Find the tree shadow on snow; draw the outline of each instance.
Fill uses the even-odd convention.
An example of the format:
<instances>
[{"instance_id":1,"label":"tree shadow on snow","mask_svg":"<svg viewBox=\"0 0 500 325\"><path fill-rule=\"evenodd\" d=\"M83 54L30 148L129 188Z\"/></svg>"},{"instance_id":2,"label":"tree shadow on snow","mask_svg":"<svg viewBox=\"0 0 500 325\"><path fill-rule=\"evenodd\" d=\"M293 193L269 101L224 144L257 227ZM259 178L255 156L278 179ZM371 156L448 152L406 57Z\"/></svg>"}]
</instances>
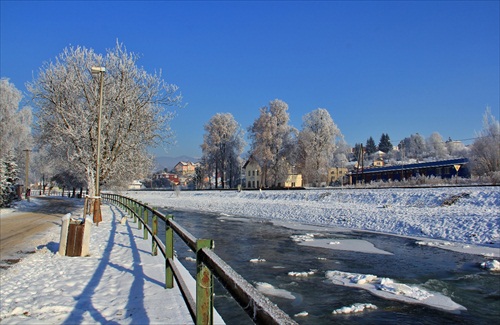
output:
<instances>
[{"instance_id":1,"label":"tree shadow on snow","mask_svg":"<svg viewBox=\"0 0 500 325\"><path fill-rule=\"evenodd\" d=\"M131 247L133 255L133 270L125 270L122 266L118 266L110 261L110 255L115 243L115 238L117 231L117 225L123 213L114 206L111 206L112 216L110 236L99 263L94 274L82 292L80 296L75 297L77 303L74 309L62 324L70 325L75 324L82 324L84 313L89 313L96 322L96 323L118 325L119 322L106 319L101 313L93 304L92 299L96 289L101 281L104 273L108 266L124 271L130 272L135 276L131 287L126 308L126 316L131 324L149 324L149 319L144 307L144 275L140 261L140 255L133 240L130 227L126 230L131 238ZM158 282L150 279L150 281Z\"/></svg>"}]
</instances>

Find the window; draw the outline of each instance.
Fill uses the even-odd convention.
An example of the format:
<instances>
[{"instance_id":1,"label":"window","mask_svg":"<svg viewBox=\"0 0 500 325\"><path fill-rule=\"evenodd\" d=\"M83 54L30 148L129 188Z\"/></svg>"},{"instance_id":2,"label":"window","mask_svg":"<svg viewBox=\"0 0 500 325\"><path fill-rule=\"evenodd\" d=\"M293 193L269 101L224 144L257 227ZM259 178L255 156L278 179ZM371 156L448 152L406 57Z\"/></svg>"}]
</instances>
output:
<instances>
[{"instance_id":1,"label":"window","mask_svg":"<svg viewBox=\"0 0 500 325\"><path fill-rule=\"evenodd\" d=\"M259 186L259 181L257 179L257 189Z\"/></svg>"},{"instance_id":2,"label":"window","mask_svg":"<svg viewBox=\"0 0 500 325\"><path fill-rule=\"evenodd\" d=\"M257 176L259 176L259 170L256 171Z\"/></svg>"},{"instance_id":3,"label":"window","mask_svg":"<svg viewBox=\"0 0 500 325\"><path fill-rule=\"evenodd\" d=\"M255 171L256 170L252 171L252 176L255 176Z\"/></svg>"},{"instance_id":4,"label":"window","mask_svg":"<svg viewBox=\"0 0 500 325\"><path fill-rule=\"evenodd\" d=\"M248 176L251 176L251 171L249 169L248 173Z\"/></svg>"}]
</instances>

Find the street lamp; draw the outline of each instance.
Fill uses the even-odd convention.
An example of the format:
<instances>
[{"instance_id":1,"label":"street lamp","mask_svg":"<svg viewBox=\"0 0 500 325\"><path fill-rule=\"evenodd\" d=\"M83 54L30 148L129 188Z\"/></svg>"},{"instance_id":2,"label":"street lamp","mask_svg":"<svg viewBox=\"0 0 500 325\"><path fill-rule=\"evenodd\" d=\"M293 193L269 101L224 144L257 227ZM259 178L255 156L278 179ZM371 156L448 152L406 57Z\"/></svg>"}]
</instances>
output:
<instances>
[{"instance_id":1,"label":"street lamp","mask_svg":"<svg viewBox=\"0 0 500 325\"><path fill-rule=\"evenodd\" d=\"M97 226L100 221L102 221L100 205L100 191L99 187L100 171L100 166L101 132L101 118L102 114L103 94L103 83L104 79L105 67L92 67L91 70L92 74L100 74L100 93L99 108L98 119L97 142L97 157L95 179L95 197L94 206L93 221Z\"/></svg>"}]
</instances>

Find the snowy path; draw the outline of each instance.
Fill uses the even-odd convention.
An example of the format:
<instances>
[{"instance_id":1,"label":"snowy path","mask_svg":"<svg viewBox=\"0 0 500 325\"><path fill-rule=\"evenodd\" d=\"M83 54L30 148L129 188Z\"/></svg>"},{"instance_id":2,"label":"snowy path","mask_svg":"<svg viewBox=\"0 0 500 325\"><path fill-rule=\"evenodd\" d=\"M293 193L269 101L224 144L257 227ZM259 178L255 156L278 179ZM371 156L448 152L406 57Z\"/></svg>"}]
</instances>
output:
<instances>
[{"instance_id":1,"label":"snowy path","mask_svg":"<svg viewBox=\"0 0 500 325\"><path fill-rule=\"evenodd\" d=\"M138 230L136 225L130 221L123 226L119 221L123 213L114 206L102 205L103 221L98 227L92 227L91 240L91 257L64 257L57 254L60 232L52 230L46 234L45 245L39 246L35 254L28 255L18 263L0 274L1 290L0 321L4 324L38 324L42 323L59 324L103 323L110 324L192 324L192 320L178 288L164 290L164 261L161 256L151 256L151 241L142 239L142 230ZM83 211L79 211L74 217L81 215Z\"/></svg>"}]
</instances>

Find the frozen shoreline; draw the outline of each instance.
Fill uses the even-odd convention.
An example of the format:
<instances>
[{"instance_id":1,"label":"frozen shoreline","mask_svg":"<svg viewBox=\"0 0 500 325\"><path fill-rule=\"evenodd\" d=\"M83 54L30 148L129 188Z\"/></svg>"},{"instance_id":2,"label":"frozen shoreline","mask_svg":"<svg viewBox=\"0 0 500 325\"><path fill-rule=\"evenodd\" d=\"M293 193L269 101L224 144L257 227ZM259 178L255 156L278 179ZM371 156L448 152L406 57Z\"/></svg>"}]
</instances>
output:
<instances>
[{"instance_id":1,"label":"frozen shoreline","mask_svg":"<svg viewBox=\"0 0 500 325\"><path fill-rule=\"evenodd\" d=\"M186 191L178 193L162 191L129 191L124 194L156 207L166 207L183 210L218 214L225 218L248 218L265 220L288 227L299 227L302 231L306 229L352 231L363 231L407 237L435 247L490 257L500 257L500 189L489 187L392 189L364 189L334 190L322 189L287 191ZM447 198L464 193L469 194L450 206L441 205Z\"/></svg>"}]
</instances>

